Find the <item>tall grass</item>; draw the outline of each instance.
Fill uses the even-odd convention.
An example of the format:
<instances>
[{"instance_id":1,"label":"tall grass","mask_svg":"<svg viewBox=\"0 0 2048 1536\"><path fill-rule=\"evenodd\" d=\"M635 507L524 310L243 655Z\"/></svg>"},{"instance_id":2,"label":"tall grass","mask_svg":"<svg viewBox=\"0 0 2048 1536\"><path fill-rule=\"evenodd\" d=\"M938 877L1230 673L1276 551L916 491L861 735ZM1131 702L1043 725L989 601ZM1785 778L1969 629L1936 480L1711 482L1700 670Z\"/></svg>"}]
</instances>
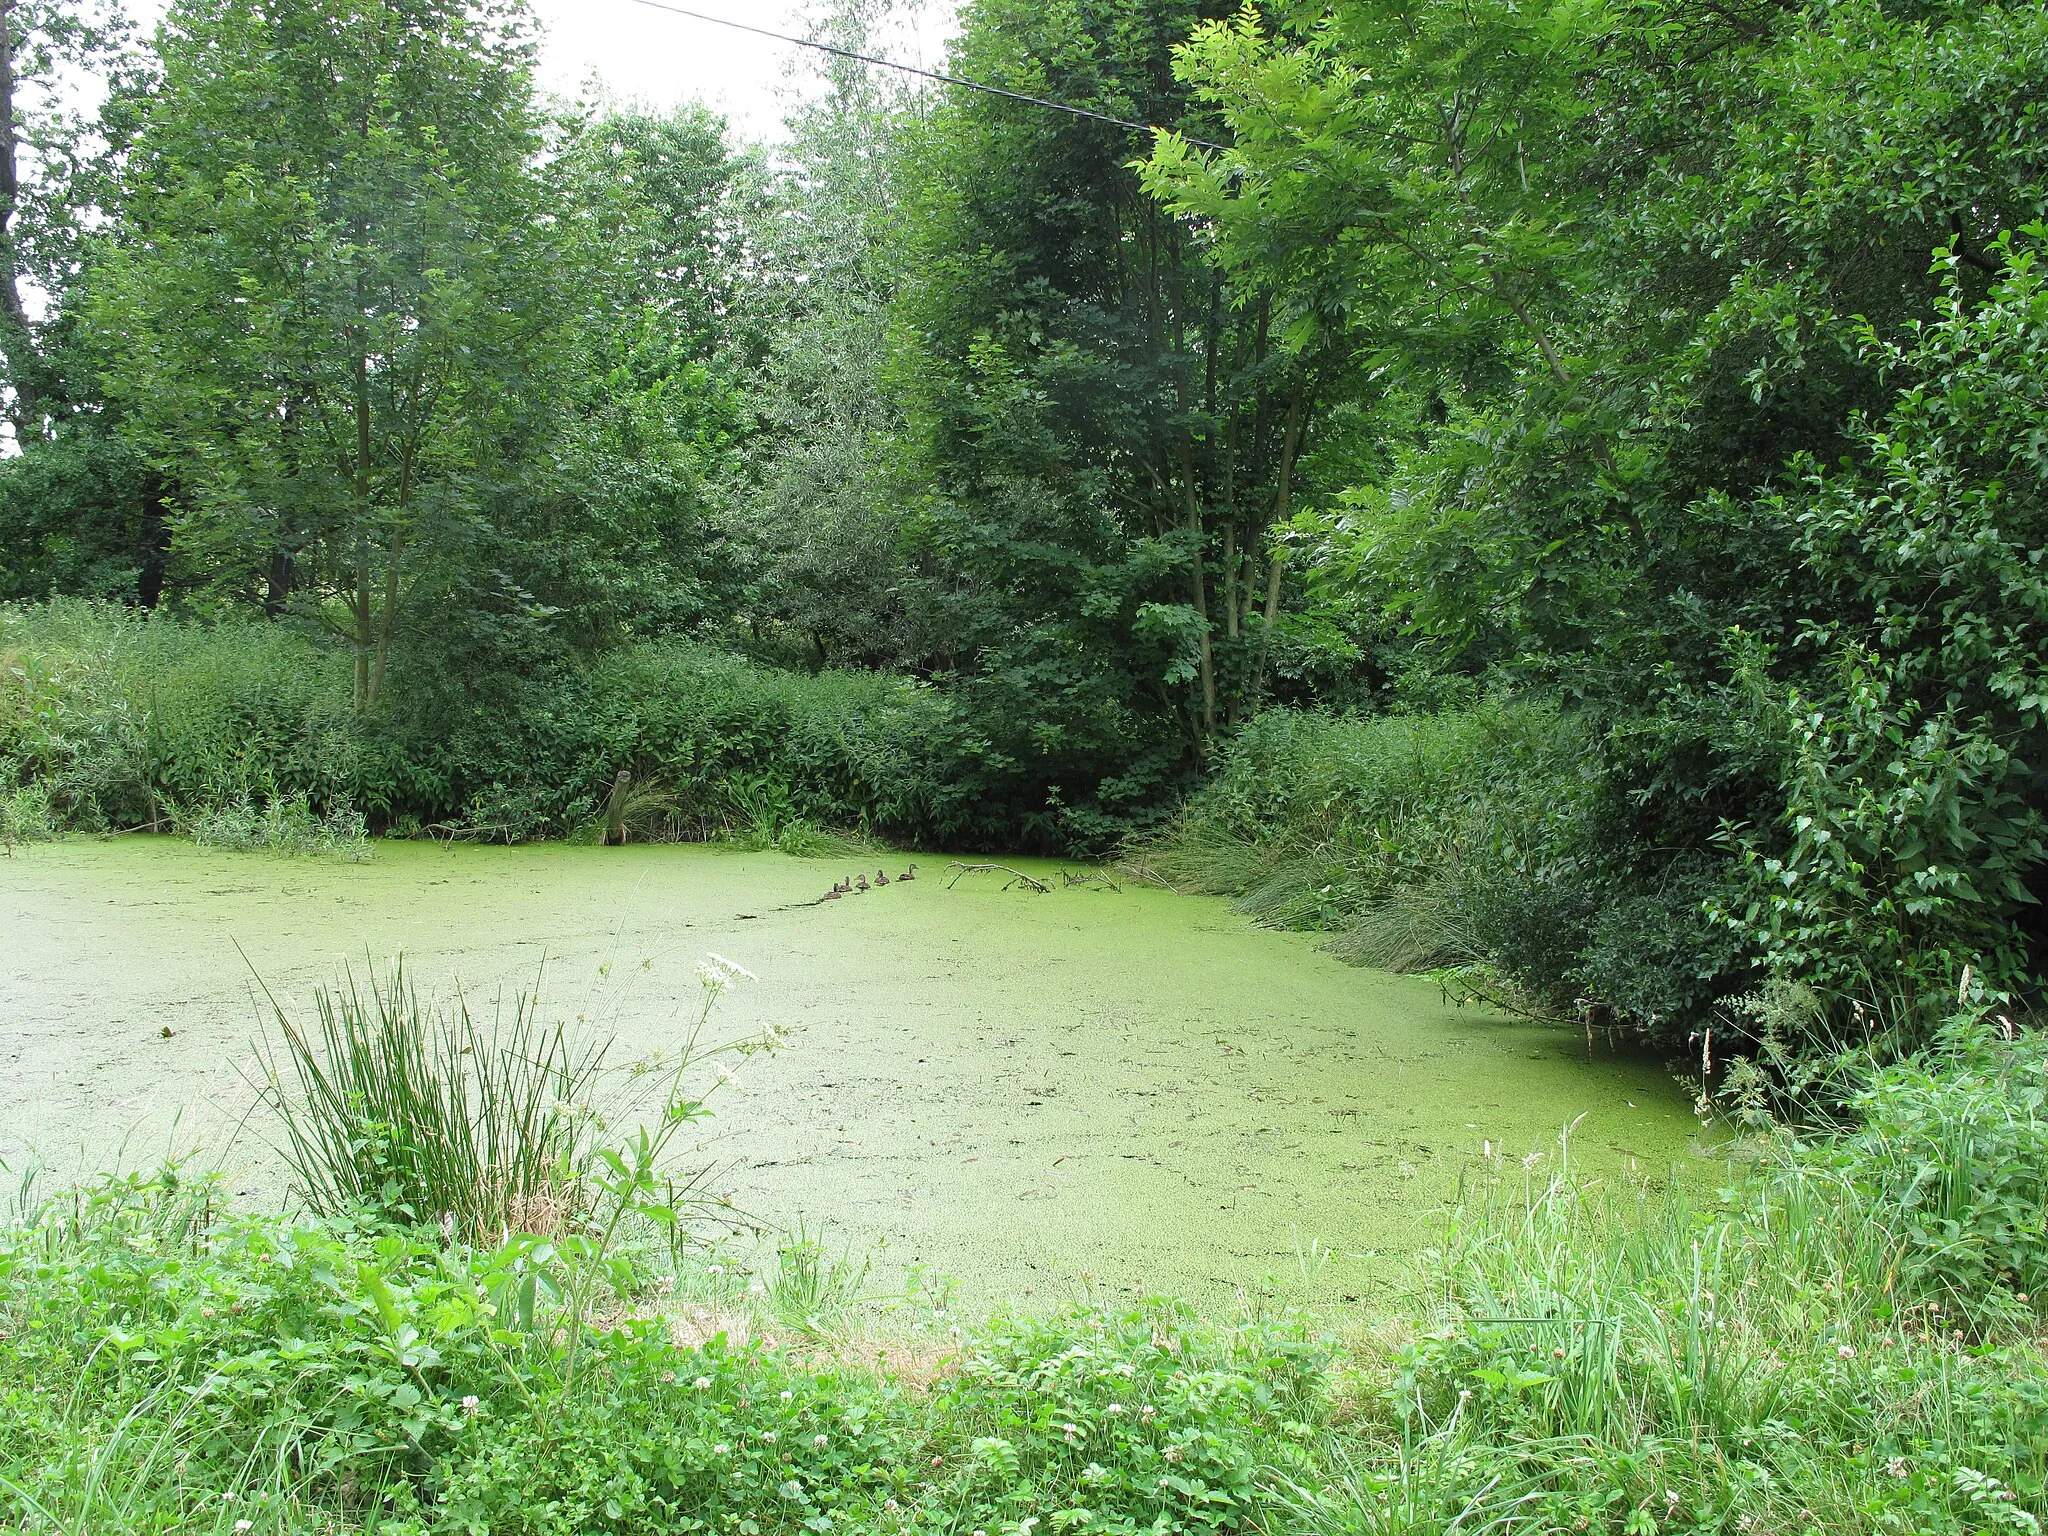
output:
<instances>
[{"instance_id":1,"label":"tall grass","mask_svg":"<svg viewBox=\"0 0 2048 1536\"><path fill-rule=\"evenodd\" d=\"M1454 1213L1443 1244L1424 1260L1425 1284L1359 1420L1335 1446L1336 1475L1320 1490L1296 1490L1301 1529L1332 1533L1515 1532L2035 1531L2048 1505L2048 1374L2029 1340L2033 1311L2010 1290L1977 1292L1965 1308L1912 1257L1919 1239L1862 1176L1857 1148L1788 1149L1702 1207L1682 1188L1629 1195L1561 1178Z\"/></svg>"}]
</instances>

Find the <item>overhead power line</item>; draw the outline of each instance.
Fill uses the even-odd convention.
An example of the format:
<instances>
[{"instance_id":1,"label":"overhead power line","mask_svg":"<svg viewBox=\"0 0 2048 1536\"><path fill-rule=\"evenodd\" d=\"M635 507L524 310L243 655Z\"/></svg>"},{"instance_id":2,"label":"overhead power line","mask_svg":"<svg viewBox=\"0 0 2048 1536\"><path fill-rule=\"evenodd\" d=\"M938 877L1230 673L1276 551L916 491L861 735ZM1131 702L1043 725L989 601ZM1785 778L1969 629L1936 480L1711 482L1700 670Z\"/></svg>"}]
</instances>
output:
<instances>
[{"instance_id":1,"label":"overhead power line","mask_svg":"<svg viewBox=\"0 0 2048 1536\"><path fill-rule=\"evenodd\" d=\"M644 7L870 65L1147 134L1164 131L1147 124L1124 119L1066 103L871 56L818 41L785 34L655 0L631 0ZM1210 150L1224 151L1227 146L1182 134L1187 143Z\"/></svg>"}]
</instances>

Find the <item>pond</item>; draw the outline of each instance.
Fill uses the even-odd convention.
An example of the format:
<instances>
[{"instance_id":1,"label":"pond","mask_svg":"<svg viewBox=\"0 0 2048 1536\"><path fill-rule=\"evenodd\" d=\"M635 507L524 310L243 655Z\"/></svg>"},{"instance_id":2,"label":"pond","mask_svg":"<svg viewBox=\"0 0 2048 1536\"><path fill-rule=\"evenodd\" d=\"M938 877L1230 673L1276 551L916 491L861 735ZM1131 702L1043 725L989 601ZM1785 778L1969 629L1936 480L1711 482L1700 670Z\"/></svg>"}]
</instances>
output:
<instances>
[{"instance_id":1,"label":"pond","mask_svg":"<svg viewBox=\"0 0 2048 1536\"><path fill-rule=\"evenodd\" d=\"M1474 1179L1541 1177L1557 1167L1566 1126L1572 1167L1597 1175L1662 1180L1694 1158L1698 1126L1681 1091L1652 1063L1591 1053L1583 1036L1447 1006L1433 982L1349 969L1317 950L1313 937L1262 930L1218 900L1059 883L1040 896L982 875L948 886L945 858L921 857L917 881L807 906L853 865L692 847L492 848L381 843L365 865L221 852L164 838L30 845L0 864L0 1157L18 1167L31 1153L58 1170L135 1166L194 1145L241 1188L274 1189L277 1172L248 1116L250 1043L261 1027L256 978L292 1007L342 970L401 954L422 986L487 1000L541 983L546 1010L616 1034L624 1056L671 1046L698 999L697 961L715 951L758 974L720 1009L730 1032L778 1022L791 1033L787 1052L747 1063L697 1152L744 1210L875 1257L879 1276L921 1265L981 1300L1143 1289L1214 1299L1255 1287L1303 1300L1359 1295L1431 1234L1432 1215Z\"/></svg>"}]
</instances>

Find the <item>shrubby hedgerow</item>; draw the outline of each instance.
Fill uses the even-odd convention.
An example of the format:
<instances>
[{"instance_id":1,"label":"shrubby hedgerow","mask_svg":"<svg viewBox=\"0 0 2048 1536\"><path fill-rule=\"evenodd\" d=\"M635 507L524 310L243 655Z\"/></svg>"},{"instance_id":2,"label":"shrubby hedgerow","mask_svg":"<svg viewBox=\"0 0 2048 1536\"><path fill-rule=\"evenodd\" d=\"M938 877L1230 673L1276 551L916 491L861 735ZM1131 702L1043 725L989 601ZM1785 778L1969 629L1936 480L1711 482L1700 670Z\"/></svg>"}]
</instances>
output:
<instances>
[{"instance_id":1,"label":"shrubby hedgerow","mask_svg":"<svg viewBox=\"0 0 2048 1536\"><path fill-rule=\"evenodd\" d=\"M1004 840L1019 831L1004 794L1022 794L1019 778L983 741L955 701L912 682L869 674L789 673L685 641L651 642L487 688L430 694L418 709L362 718L350 707L345 659L275 625L186 623L75 603L0 611L0 756L16 792L32 785L57 825L88 829L184 828L220 841L261 841L269 823L293 821L275 807L306 806L314 822L359 809L377 832L439 826L450 833L507 840L571 836L597 816L618 770L661 792L675 831L701 837L729 827L812 825L942 841Z\"/></svg>"}]
</instances>

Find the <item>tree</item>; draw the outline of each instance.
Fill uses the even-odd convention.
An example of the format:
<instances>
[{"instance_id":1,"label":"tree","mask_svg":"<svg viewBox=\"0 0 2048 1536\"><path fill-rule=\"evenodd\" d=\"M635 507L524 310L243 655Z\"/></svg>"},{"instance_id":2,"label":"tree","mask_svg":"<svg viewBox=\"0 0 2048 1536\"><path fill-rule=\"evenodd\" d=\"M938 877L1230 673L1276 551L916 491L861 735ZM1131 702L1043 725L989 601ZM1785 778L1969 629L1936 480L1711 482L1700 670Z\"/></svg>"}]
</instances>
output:
<instances>
[{"instance_id":1,"label":"tree","mask_svg":"<svg viewBox=\"0 0 2048 1536\"><path fill-rule=\"evenodd\" d=\"M189 581L214 600L311 613L340 633L353 651L357 707L377 706L422 547L479 515L530 437L548 428L546 344L556 324L544 217L529 168L540 143L528 85L530 47L520 6L439 0L181 0L159 34L162 84L143 112L119 184L120 236L96 273L89 316L107 356L106 386L149 460L181 489L174 552Z\"/></svg>"}]
</instances>

